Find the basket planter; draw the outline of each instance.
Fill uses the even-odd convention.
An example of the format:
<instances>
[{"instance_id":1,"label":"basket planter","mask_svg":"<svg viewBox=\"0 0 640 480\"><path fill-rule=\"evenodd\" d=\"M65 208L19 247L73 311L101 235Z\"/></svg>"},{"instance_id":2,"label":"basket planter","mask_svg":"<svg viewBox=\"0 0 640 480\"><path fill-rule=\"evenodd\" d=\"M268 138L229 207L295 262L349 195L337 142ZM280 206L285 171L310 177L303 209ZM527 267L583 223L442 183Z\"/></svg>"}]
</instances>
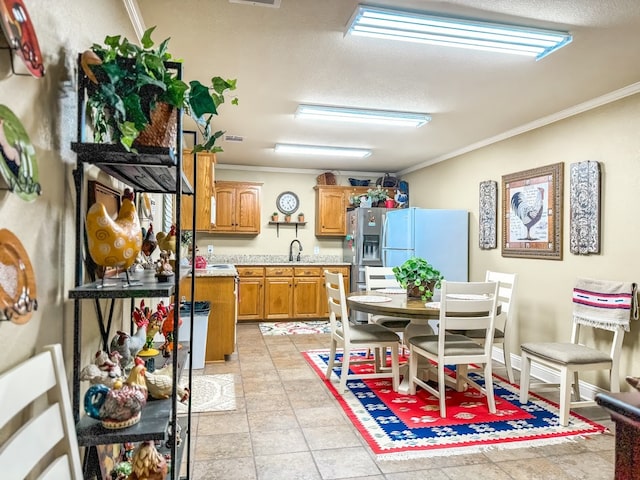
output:
<instances>
[{"instance_id":1,"label":"basket planter","mask_svg":"<svg viewBox=\"0 0 640 480\"><path fill-rule=\"evenodd\" d=\"M151 113L151 122L140 134L135 141L134 145L163 147L168 148L176 145L177 125L177 109L167 103L159 102Z\"/></svg>"},{"instance_id":2,"label":"basket planter","mask_svg":"<svg viewBox=\"0 0 640 480\"><path fill-rule=\"evenodd\" d=\"M407 296L413 298L422 298L423 294L419 287L412 284L407 287ZM435 288L435 282L430 282L426 284L426 290L430 291L431 295L427 297L432 298Z\"/></svg>"}]
</instances>

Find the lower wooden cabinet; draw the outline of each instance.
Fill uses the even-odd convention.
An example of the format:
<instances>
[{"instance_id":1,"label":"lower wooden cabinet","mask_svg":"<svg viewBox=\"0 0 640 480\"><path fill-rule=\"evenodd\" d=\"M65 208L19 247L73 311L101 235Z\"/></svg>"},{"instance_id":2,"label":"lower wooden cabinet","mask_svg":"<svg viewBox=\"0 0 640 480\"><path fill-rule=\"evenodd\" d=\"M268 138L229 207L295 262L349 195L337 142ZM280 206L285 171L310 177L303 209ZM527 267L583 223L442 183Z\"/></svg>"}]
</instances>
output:
<instances>
[{"instance_id":1,"label":"lower wooden cabinet","mask_svg":"<svg viewBox=\"0 0 640 480\"><path fill-rule=\"evenodd\" d=\"M282 320L293 319L328 318L328 311L324 277L324 269L343 273L345 280L345 291L349 292L349 278L350 268L346 266L327 266L319 265L291 266L236 266L239 276L238 321Z\"/></svg>"},{"instance_id":2,"label":"lower wooden cabinet","mask_svg":"<svg viewBox=\"0 0 640 480\"><path fill-rule=\"evenodd\" d=\"M210 312L208 322L206 345L205 361L209 362L216 361L224 361L226 356L231 355L235 350L236 301L236 292L235 277L214 277L204 276L195 278L195 301L208 301L210 305ZM180 287L180 292L187 300L191 300L191 278L182 279Z\"/></svg>"},{"instance_id":3,"label":"lower wooden cabinet","mask_svg":"<svg viewBox=\"0 0 640 480\"><path fill-rule=\"evenodd\" d=\"M251 321L262 320L264 317L264 267L243 267L236 267L239 277L238 302L238 321Z\"/></svg>"}]
</instances>

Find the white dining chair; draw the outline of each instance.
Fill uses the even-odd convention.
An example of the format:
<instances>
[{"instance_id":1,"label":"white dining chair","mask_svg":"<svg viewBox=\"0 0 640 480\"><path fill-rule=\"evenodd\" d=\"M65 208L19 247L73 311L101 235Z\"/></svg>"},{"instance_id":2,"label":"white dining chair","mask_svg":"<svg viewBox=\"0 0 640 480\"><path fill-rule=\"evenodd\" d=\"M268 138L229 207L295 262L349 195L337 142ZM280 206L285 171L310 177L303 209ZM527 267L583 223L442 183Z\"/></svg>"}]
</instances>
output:
<instances>
[{"instance_id":1,"label":"white dining chair","mask_svg":"<svg viewBox=\"0 0 640 480\"><path fill-rule=\"evenodd\" d=\"M0 450L0 477L10 479L38 478L40 480L83 480L80 456L65 370L63 363L61 346L57 344L45 347L44 351L12 368L0 376L0 430L6 438Z\"/></svg>"},{"instance_id":2,"label":"white dining chair","mask_svg":"<svg viewBox=\"0 0 640 480\"><path fill-rule=\"evenodd\" d=\"M588 371L609 370L609 388L611 392L620 392L619 363L625 329L629 328L632 307L635 303L635 284L620 282L597 281L588 279L578 279L573 292L572 336L569 342L529 342L521 344L520 402L527 404L529 388L560 388L559 423L564 426L568 425L570 408L594 406L596 401L581 398L579 381L579 372ZM530 373L532 361L559 373L561 383L530 383ZM608 349L586 346L580 334L591 329L595 332L607 332L611 342ZM571 394L573 389L573 401Z\"/></svg>"},{"instance_id":3,"label":"white dining chair","mask_svg":"<svg viewBox=\"0 0 640 480\"><path fill-rule=\"evenodd\" d=\"M438 335L416 335L408 339L410 349L409 364L410 394L415 395L418 385L439 399L440 416L446 418L446 384L454 382L458 391L466 384L473 386L487 397L488 408L491 413L496 412L492 375L492 360L491 356L498 291L498 282L450 282L442 281ZM420 357L426 358L429 363L420 364L428 371L436 370L438 386L435 388L417 375ZM468 364L484 364L484 387L468 375ZM468 330L482 329L485 333L485 338L482 344L464 335L448 333L453 330ZM447 381L446 366L456 365L455 379Z\"/></svg>"},{"instance_id":4,"label":"white dining chair","mask_svg":"<svg viewBox=\"0 0 640 480\"><path fill-rule=\"evenodd\" d=\"M511 360L511 343L516 311L515 306L515 298L518 275L511 273L506 273L487 271L485 278L486 283L491 281L499 283L498 294L498 302L500 305L500 313L496 318L496 326L494 331L493 344L502 346L502 351L508 379L511 384L516 383ZM472 329L458 332L481 343L485 341L485 332L481 329Z\"/></svg>"},{"instance_id":5,"label":"white dining chair","mask_svg":"<svg viewBox=\"0 0 640 480\"><path fill-rule=\"evenodd\" d=\"M347 381L353 379L363 379L392 378L392 389L397 392L399 383L399 371L398 352L400 344L400 339L397 333L374 323L370 324L355 325L350 322L348 317L343 278L342 273L332 273L325 269L325 281L328 303L331 335L330 346L330 355L325 378L330 379L336 364L341 367L339 378L339 392L343 393L346 389ZM365 350L370 349L374 351L385 352L390 348L391 364L391 370L375 368L378 361L375 354L373 359L364 357L359 360L352 360L351 353L356 350ZM371 373L358 373L350 372L350 366L357 364L370 364L374 367ZM342 362L336 360L336 353L338 346L343 348Z\"/></svg>"}]
</instances>

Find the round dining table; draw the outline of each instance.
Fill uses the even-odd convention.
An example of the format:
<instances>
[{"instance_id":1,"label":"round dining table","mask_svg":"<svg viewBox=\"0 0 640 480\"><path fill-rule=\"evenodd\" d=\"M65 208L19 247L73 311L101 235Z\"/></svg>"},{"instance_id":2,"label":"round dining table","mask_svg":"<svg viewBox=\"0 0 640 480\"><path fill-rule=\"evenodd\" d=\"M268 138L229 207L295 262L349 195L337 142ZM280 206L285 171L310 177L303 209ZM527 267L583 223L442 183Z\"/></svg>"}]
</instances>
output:
<instances>
[{"instance_id":1,"label":"round dining table","mask_svg":"<svg viewBox=\"0 0 640 480\"><path fill-rule=\"evenodd\" d=\"M347 306L351 309L374 315L381 315L405 318L409 319L411 323L404 329L403 340L406 345L410 338L419 335L431 335L436 333L440 314L440 301L434 301L426 302L420 298L408 297L406 291L398 289L381 289L383 290L363 291L350 293L346 296ZM400 392L407 393L409 389L406 367L400 371L404 374L399 388ZM470 316L487 314L485 312L457 314L461 316L469 315ZM501 307L498 302L496 315L501 314Z\"/></svg>"}]
</instances>

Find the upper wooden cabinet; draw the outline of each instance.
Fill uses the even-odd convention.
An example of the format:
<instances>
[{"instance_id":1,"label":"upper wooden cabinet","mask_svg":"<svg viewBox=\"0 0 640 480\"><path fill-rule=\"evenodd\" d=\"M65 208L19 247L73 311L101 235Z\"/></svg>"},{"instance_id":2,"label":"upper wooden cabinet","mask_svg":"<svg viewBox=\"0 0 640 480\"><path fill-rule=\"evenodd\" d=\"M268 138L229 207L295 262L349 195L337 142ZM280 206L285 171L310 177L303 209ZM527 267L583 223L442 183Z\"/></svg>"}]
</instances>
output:
<instances>
[{"instance_id":1,"label":"upper wooden cabinet","mask_svg":"<svg viewBox=\"0 0 640 480\"><path fill-rule=\"evenodd\" d=\"M353 195L361 195L366 194L369 188L375 188L375 186L370 187L328 186L317 186L313 188L316 190L316 225L315 232L316 236L342 236L346 235L346 210L351 206L350 199ZM393 198L397 190L392 188L387 188L390 197Z\"/></svg>"},{"instance_id":2,"label":"upper wooden cabinet","mask_svg":"<svg viewBox=\"0 0 640 480\"><path fill-rule=\"evenodd\" d=\"M214 169L216 161L215 153L201 152L197 153L197 171L194 178L194 171L193 167L194 159L192 151L185 150L183 153L183 170L189 182L192 186L196 186L196 195L182 195L181 218L180 222L182 230L191 230L193 217L194 197L197 205L195 231L210 231L212 227L212 220L211 211L212 199L215 195L214 188Z\"/></svg>"},{"instance_id":3,"label":"upper wooden cabinet","mask_svg":"<svg viewBox=\"0 0 640 480\"><path fill-rule=\"evenodd\" d=\"M218 181L215 185L216 208L215 223L210 232L230 234L250 234L255 235L260 233L261 189L261 183Z\"/></svg>"}]
</instances>

